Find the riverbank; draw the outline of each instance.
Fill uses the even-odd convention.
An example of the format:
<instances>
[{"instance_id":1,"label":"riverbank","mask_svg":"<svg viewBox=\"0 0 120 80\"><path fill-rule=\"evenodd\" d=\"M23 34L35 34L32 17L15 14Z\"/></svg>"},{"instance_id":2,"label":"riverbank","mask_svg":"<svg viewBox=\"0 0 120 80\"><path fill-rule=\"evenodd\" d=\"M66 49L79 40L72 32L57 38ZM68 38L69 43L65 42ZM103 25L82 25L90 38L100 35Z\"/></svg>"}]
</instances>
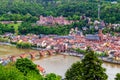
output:
<instances>
[{"instance_id":1,"label":"riverbank","mask_svg":"<svg viewBox=\"0 0 120 80\"><path fill-rule=\"evenodd\" d=\"M6 45L10 46L13 45L7 42L0 42L0 45Z\"/></svg>"},{"instance_id":2,"label":"riverbank","mask_svg":"<svg viewBox=\"0 0 120 80\"><path fill-rule=\"evenodd\" d=\"M104 62L115 64L119 64L120 66L120 61L114 60L110 59L112 58L104 57L99 57L99 59L100 59ZM69 52L60 53L63 55L69 56L67 55L72 56L73 56L81 58L81 59L85 57L84 56L83 54L73 53Z\"/></svg>"},{"instance_id":3,"label":"riverbank","mask_svg":"<svg viewBox=\"0 0 120 80\"><path fill-rule=\"evenodd\" d=\"M119 64L120 66L120 61L114 60L107 57L98 57L103 61L108 63ZM83 54L79 54L74 52L61 52L60 54L64 55L68 55L78 57L82 59L83 57L84 59L84 55ZM0 45L15 46L16 46L16 45L9 43L4 42L0 42ZM39 51L44 49L32 47L31 50L36 50ZM21 49L20 48L20 50L21 50ZM24 50L24 49L23 48L23 50Z\"/></svg>"},{"instance_id":4,"label":"riverbank","mask_svg":"<svg viewBox=\"0 0 120 80\"><path fill-rule=\"evenodd\" d=\"M120 61L110 59L106 57L107 58L102 58L101 57L102 61L109 63L118 64L120 65Z\"/></svg>"}]
</instances>

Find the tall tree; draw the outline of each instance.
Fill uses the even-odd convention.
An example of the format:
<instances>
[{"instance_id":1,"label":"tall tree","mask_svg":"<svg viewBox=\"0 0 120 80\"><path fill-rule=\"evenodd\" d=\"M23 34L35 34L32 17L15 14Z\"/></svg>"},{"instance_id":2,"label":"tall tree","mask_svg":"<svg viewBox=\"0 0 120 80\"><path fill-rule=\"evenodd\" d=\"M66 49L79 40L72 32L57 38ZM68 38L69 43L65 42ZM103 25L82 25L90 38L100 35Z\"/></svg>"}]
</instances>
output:
<instances>
[{"instance_id":1,"label":"tall tree","mask_svg":"<svg viewBox=\"0 0 120 80\"><path fill-rule=\"evenodd\" d=\"M83 60L82 58L82 80L107 80L107 76L108 77L105 72L105 68L102 68L102 61L99 59L98 58L95 54L94 51L92 51L89 47L86 51L86 55L85 56Z\"/></svg>"},{"instance_id":2,"label":"tall tree","mask_svg":"<svg viewBox=\"0 0 120 80\"><path fill-rule=\"evenodd\" d=\"M95 51L93 51L89 48L88 48L85 53L86 54L84 58L81 62L74 63L71 67L71 68L67 70L65 77L65 80L107 80L108 76L106 75L105 70L106 69L102 68L102 61L99 59L97 57L94 52Z\"/></svg>"}]
</instances>

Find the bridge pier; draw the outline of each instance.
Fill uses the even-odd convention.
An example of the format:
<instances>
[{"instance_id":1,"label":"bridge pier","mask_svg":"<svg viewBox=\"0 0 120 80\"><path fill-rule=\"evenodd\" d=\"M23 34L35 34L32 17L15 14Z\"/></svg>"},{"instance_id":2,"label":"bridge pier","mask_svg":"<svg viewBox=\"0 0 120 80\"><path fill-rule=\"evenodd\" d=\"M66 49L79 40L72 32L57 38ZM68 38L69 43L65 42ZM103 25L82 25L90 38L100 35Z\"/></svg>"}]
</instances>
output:
<instances>
[{"instance_id":1,"label":"bridge pier","mask_svg":"<svg viewBox=\"0 0 120 80\"><path fill-rule=\"evenodd\" d=\"M21 54L20 57L22 58L26 58L26 54L28 53L23 53L25 54Z\"/></svg>"},{"instance_id":2,"label":"bridge pier","mask_svg":"<svg viewBox=\"0 0 120 80\"><path fill-rule=\"evenodd\" d=\"M31 60L35 60L35 58L36 52L32 52L31 54L30 52L31 58Z\"/></svg>"}]
</instances>

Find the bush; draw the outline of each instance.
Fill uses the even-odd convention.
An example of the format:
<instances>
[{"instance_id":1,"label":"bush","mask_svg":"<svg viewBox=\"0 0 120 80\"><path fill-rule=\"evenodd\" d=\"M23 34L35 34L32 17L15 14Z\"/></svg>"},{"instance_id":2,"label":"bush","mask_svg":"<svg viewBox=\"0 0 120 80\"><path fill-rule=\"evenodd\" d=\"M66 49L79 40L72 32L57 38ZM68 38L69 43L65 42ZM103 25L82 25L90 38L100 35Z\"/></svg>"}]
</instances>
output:
<instances>
[{"instance_id":1,"label":"bush","mask_svg":"<svg viewBox=\"0 0 120 80\"><path fill-rule=\"evenodd\" d=\"M84 54L85 54L85 50L79 49L81 48L78 48L74 49L77 53Z\"/></svg>"},{"instance_id":2,"label":"bush","mask_svg":"<svg viewBox=\"0 0 120 80\"><path fill-rule=\"evenodd\" d=\"M18 59L15 64L17 69L21 71L19 72L21 72L26 76L29 72L33 71L37 74L39 74L39 71L36 66L38 65L35 64L30 60L26 58L22 58L24 59Z\"/></svg>"},{"instance_id":3,"label":"bush","mask_svg":"<svg viewBox=\"0 0 120 80\"><path fill-rule=\"evenodd\" d=\"M108 55L104 52L101 53L95 52L95 56L96 55L99 57L106 57Z\"/></svg>"},{"instance_id":4,"label":"bush","mask_svg":"<svg viewBox=\"0 0 120 80\"><path fill-rule=\"evenodd\" d=\"M18 42L16 45L17 48L25 48L23 49L31 48L32 44L27 42Z\"/></svg>"},{"instance_id":5,"label":"bush","mask_svg":"<svg viewBox=\"0 0 120 80\"><path fill-rule=\"evenodd\" d=\"M24 80L24 75L16 68L14 67L16 66L3 67L5 66L0 65L0 80Z\"/></svg>"},{"instance_id":6,"label":"bush","mask_svg":"<svg viewBox=\"0 0 120 80\"><path fill-rule=\"evenodd\" d=\"M45 80L61 80L61 76L57 75L53 73L49 73L51 74L47 74L45 77Z\"/></svg>"},{"instance_id":7,"label":"bush","mask_svg":"<svg viewBox=\"0 0 120 80\"><path fill-rule=\"evenodd\" d=\"M10 40L8 38L4 38L0 37L0 42L8 42Z\"/></svg>"},{"instance_id":8,"label":"bush","mask_svg":"<svg viewBox=\"0 0 120 80\"><path fill-rule=\"evenodd\" d=\"M16 46L17 42L10 42L11 44L15 44Z\"/></svg>"},{"instance_id":9,"label":"bush","mask_svg":"<svg viewBox=\"0 0 120 80\"><path fill-rule=\"evenodd\" d=\"M27 73L26 78L26 80L44 80L44 77L42 75L38 74L34 71L29 71L31 72Z\"/></svg>"}]
</instances>

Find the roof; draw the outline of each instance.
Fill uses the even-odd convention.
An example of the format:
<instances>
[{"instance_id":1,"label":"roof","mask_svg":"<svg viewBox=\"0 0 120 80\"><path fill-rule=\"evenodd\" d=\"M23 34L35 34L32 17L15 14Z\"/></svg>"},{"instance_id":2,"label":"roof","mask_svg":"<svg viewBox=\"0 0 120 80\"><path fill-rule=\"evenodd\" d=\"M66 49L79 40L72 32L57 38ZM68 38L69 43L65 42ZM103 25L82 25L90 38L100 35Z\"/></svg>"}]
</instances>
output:
<instances>
[{"instance_id":1,"label":"roof","mask_svg":"<svg viewBox=\"0 0 120 80\"><path fill-rule=\"evenodd\" d=\"M100 40L100 37L97 35L87 34L85 37L86 39L91 40Z\"/></svg>"},{"instance_id":2,"label":"roof","mask_svg":"<svg viewBox=\"0 0 120 80\"><path fill-rule=\"evenodd\" d=\"M74 39L74 36L58 36L53 39L56 39L62 38L65 39Z\"/></svg>"}]
</instances>

